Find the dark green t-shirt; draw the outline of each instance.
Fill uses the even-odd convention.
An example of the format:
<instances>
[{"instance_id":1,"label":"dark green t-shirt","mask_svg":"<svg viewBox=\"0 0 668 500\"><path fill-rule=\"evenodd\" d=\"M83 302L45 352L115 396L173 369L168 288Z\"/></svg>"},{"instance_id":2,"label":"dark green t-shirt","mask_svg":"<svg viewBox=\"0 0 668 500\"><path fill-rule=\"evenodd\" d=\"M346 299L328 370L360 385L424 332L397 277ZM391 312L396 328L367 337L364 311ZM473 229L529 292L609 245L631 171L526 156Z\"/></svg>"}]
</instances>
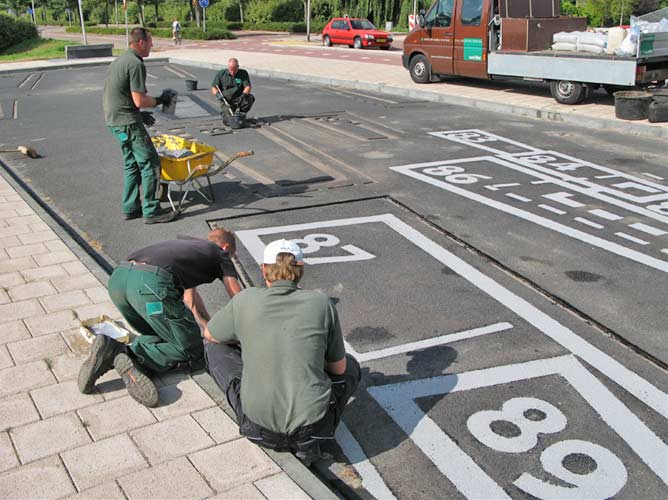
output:
<instances>
[{"instance_id":1,"label":"dark green t-shirt","mask_svg":"<svg viewBox=\"0 0 668 500\"><path fill-rule=\"evenodd\" d=\"M104 87L103 104L106 126L121 126L142 122L139 108L133 103L131 92L147 92L145 84L146 78L146 70L142 58L138 56L134 50L130 48L110 64L108 69Z\"/></svg>"},{"instance_id":2,"label":"dark green t-shirt","mask_svg":"<svg viewBox=\"0 0 668 500\"><path fill-rule=\"evenodd\" d=\"M324 363L338 361L345 357L345 348L337 313L327 296L319 292L302 290L291 281L276 281L268 288L250 288L236 295L224 308L217 312L208 324L208 328L213 337L222 342L238 341L241 345L243 365L241 389L242 411L255 423L274 432L290 434L299 428L319 421L327 411L332 383L324 369Z\"/></svg>"},{"instance_id":3,"label":"dark green t-shirt","mask_svg":"<svg viewBox=\"0 0 668 500\"><path fill-rule=\"evenodd\" d=\"M240 68L233 77L226 68L218 72L215 76L212 82L212 87L217 87L222 91L223 95L228 101L233 100L240 96L245 88L251 85L248 72Z\"/></svg>"}]
</instances>

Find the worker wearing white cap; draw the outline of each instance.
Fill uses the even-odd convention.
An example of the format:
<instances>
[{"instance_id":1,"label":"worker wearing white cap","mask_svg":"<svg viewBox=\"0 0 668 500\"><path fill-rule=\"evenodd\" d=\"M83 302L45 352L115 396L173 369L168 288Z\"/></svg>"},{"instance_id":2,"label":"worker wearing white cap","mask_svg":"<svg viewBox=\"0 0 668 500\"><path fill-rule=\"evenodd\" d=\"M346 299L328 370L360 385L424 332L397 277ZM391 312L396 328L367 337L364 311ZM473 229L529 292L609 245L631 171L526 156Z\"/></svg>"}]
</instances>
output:
<instances>
[{"instance_id":1,"label":"worker wearing white cap","mask_svg":"<svg viewBox=\"0 0 668 500\"><path fill-rule=\"evenodd\" d=\"M354 358L346 354L337 312L328 297L320 292L303 290L297 286L304 273L303 252L295 242L278 240L267 245L264 251L262 269L267 288L249 288L238 294L211 319L205 332L205 354L210 373L224 392L237 415L241 433L257 444L280 451L290 451L307 464L320 457L319 442L331 439L347 402L359 384L361 368Z\"/></svg>"}]
</instances>

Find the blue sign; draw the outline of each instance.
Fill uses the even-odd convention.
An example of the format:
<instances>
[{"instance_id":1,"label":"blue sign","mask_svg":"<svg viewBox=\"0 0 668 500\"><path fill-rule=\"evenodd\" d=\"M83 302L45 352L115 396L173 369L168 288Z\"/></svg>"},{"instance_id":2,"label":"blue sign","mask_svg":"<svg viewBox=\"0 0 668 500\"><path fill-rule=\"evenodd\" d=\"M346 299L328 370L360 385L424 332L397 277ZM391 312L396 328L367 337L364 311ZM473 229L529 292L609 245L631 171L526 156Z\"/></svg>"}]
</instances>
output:
<instances>
[{"instance_id":1,"label":"blue sign","mask_svg":"<svg viewBox=\"0 0 668 500\"><path fill-rule=\"evenodd\" d=\"M201 8L207 8L209 5L209 0L199 0L199 4Z\"/></svg>"}]
</instances>

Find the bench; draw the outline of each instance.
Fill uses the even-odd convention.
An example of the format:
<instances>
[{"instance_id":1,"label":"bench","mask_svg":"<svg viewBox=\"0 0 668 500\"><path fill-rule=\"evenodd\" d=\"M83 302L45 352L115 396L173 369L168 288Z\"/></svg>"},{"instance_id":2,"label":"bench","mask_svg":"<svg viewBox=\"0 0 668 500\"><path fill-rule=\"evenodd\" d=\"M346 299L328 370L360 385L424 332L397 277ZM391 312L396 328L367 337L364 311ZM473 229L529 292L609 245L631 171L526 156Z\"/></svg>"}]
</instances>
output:
<instances>
[{"instance_id":1,"label":"bench","mask_svg":"<svg viewBox=\"0 0 668 500\"><path fill-rule=\"evenodd\" d=\"M108 57L112 56L113 44L90 44L88 45L69 45L65 47L66 59L75 59L97 57Z\"/></svg>"}]
</instances>

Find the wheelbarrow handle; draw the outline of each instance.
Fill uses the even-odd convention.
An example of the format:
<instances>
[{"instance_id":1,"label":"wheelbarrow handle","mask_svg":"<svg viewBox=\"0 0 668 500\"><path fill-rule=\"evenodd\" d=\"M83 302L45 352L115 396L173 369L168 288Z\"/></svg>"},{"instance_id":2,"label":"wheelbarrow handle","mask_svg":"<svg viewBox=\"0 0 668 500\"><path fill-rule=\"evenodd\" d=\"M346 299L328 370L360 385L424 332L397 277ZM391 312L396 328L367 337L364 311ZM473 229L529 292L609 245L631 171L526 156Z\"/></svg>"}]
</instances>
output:
<instances>
[{"instance_id":1,"label":"wheelbarrow handle","mask_svg":"<svg viewBox=\"0 0 668 500\"><path fill-rule=\"evenodd\" d=\"M226 160L221 164L208 171L206 175L210 177L217 174L225 168L230 164L236 160L243 157L250 156L254 155L254 150L238 152Z\"/></svg>"}]
</instances>

